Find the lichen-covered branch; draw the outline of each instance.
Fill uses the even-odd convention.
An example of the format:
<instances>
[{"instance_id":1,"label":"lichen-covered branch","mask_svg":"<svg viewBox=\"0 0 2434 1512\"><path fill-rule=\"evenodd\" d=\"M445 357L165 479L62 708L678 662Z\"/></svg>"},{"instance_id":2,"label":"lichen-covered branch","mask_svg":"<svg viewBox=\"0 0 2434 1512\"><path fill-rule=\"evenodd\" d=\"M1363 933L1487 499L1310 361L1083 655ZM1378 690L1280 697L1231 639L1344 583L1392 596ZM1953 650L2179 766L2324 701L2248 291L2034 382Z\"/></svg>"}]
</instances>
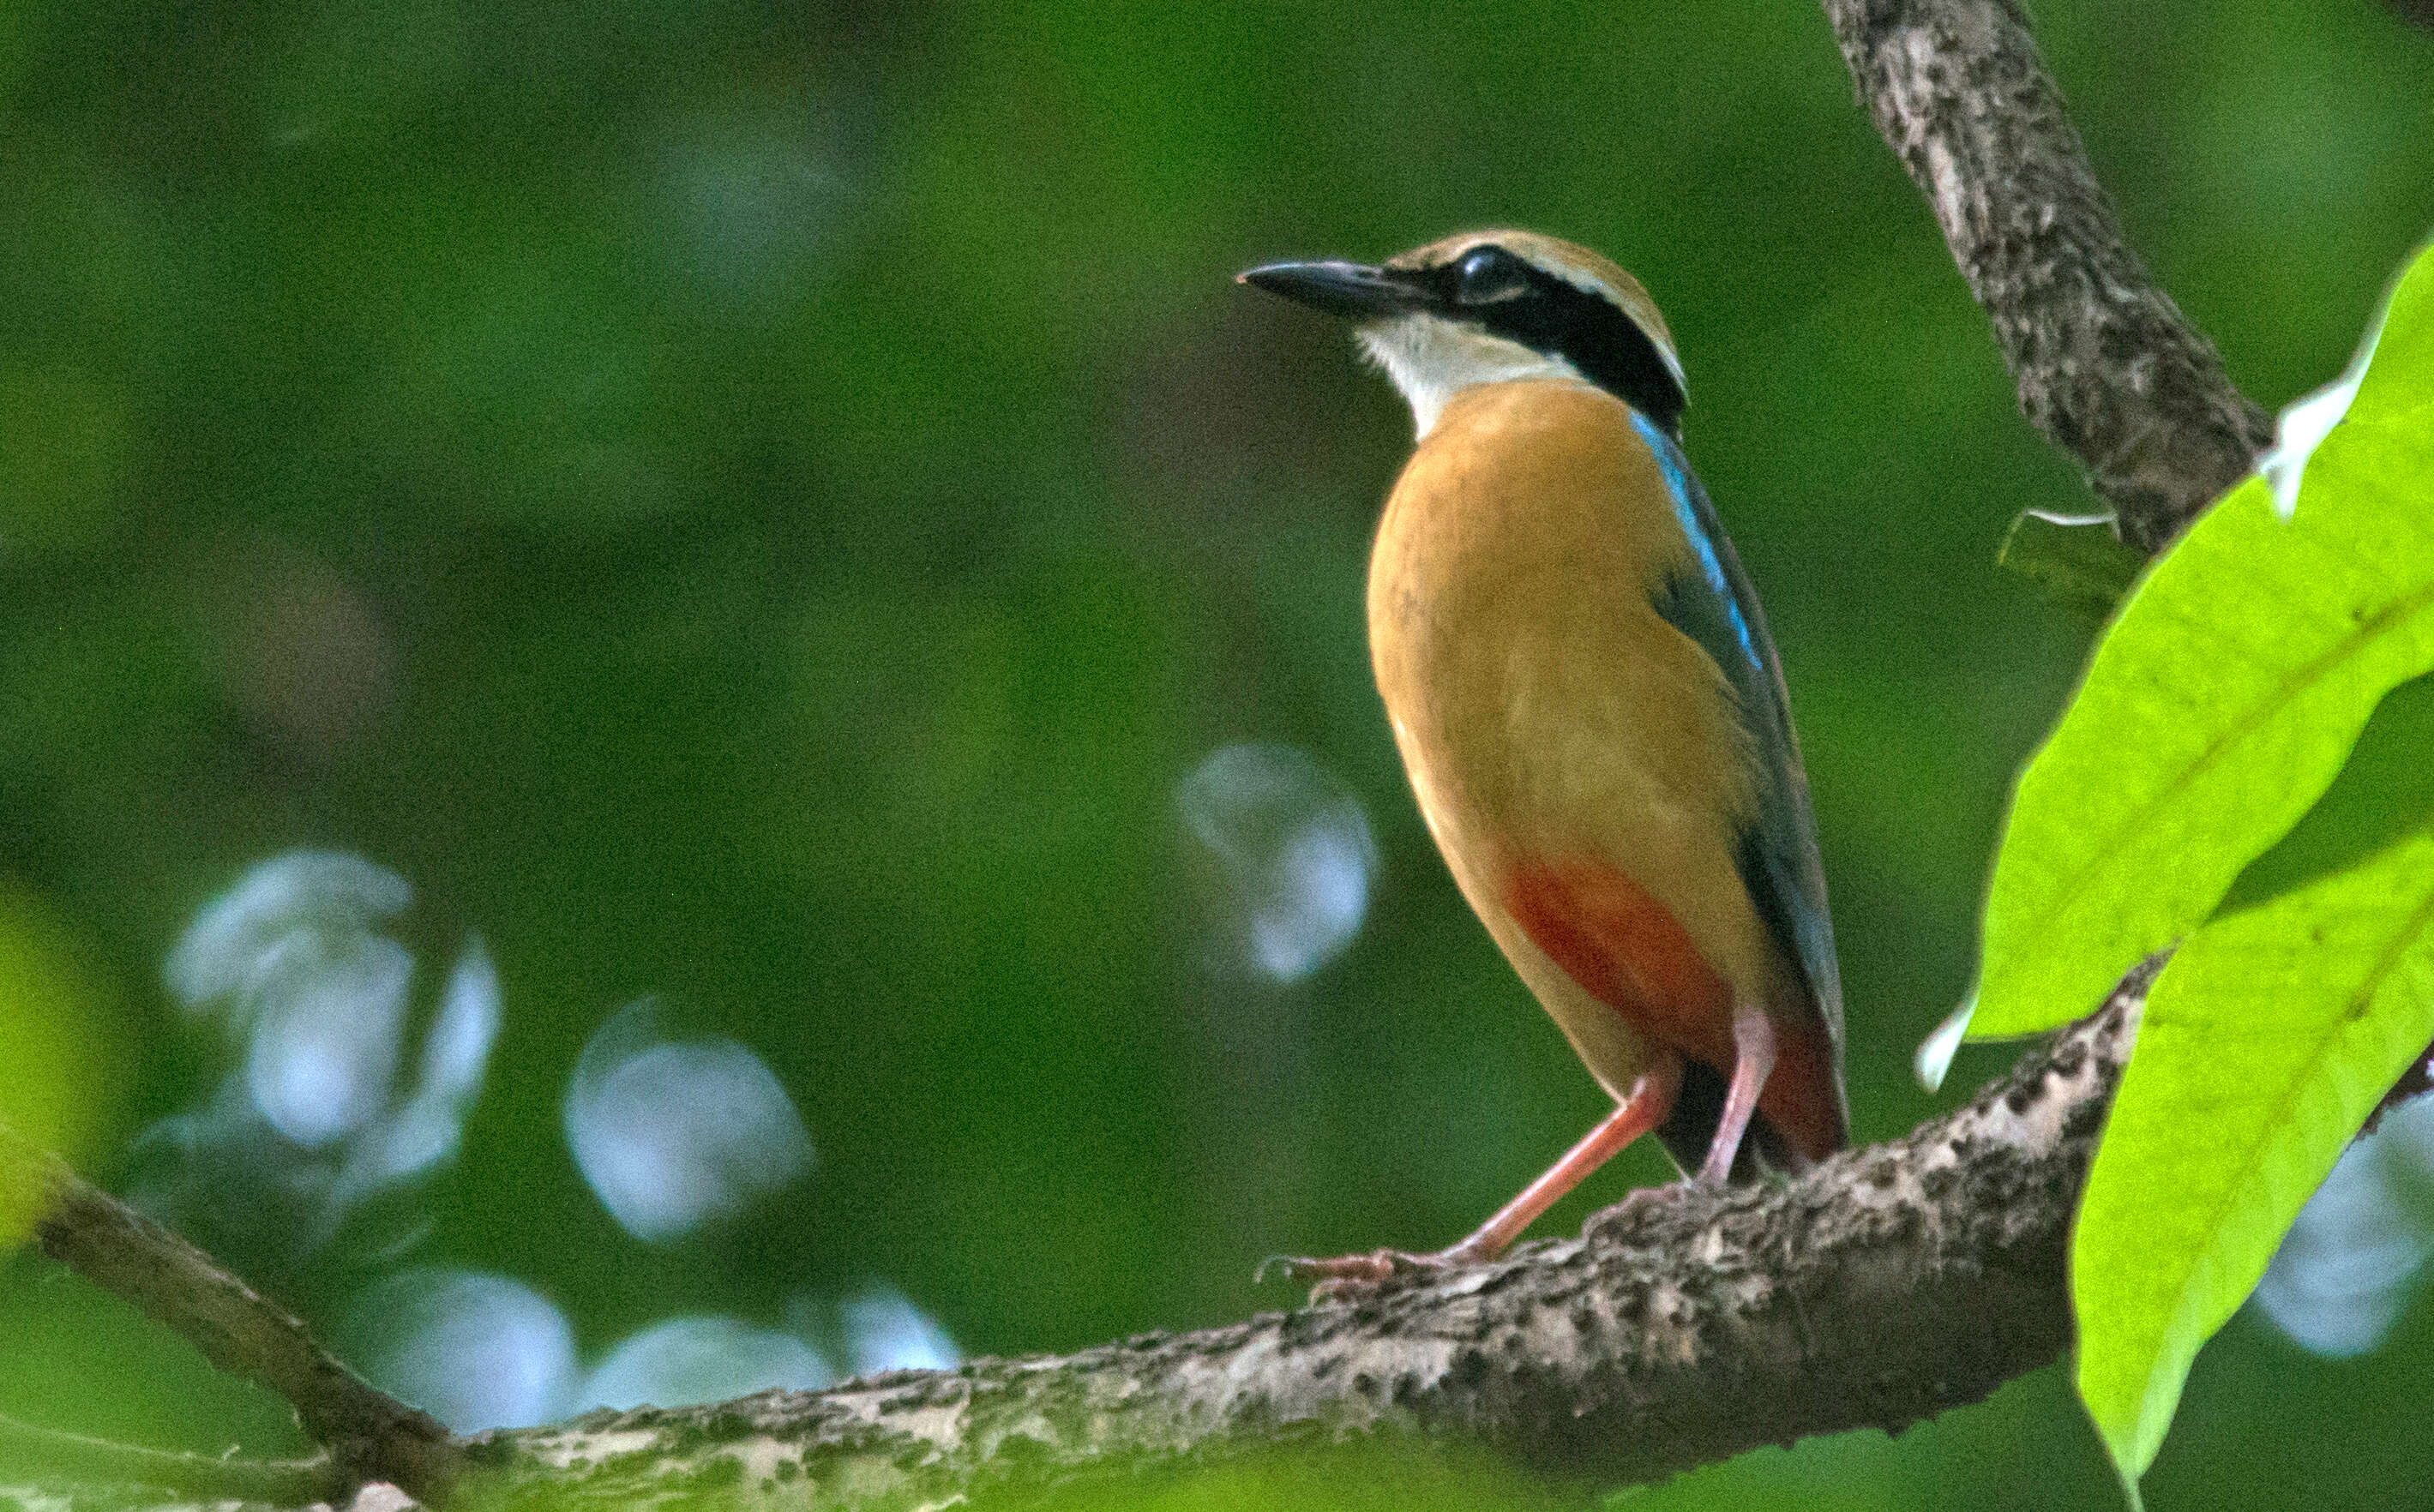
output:
<instances>
[{"instance_id":1,"label":"lichen-covered branch","mask_svg":"<svg viewBox=\"0 0 2434 1512\"><path fill-rule=\"evenodd\" d=\"M837 1510L1026 1502L1063 1487L1208 1469L1294 1445L1389 1439L1484 1448L1525 1469L1604 1486L1649 1482L1767 1443L1868 1425L1897 1430L2055 1359L2068 1334L2064 1262L2068 1218L2138 1011L2135 986L1959 1112L1897 1141L1843 1154L1787 1186L1654 1190L1596 1216L1580 1238L1532 1244L1499 1263L1196 1334L1146 1335L1066 1357L980 1361L955 1371L894 1373L815 1394L775 1393L709 1408L601 1413L557 1427L488 1436L471 1449L498 1494L545 1488L551 1505L624 1505L716 1489L743 1504Z\"/></svg>"},{"instance_id":2,"label":"lichen-covered branch","mask_svg":"<svg viewBox=\"0 0 2434 1512\"><path fill-rule=\"evenodd\" d=\"M2152 552L2243 474L2272 435L2268 416L2231 383L2215 348L2153 281L2122 236L2113 205L2097 179L2015 0L1822 0L1863 104L1927 198L1961 271L1990 317L2027 417L2085 468L2096 490L2114 505L2125 541Z\"/></svg>"},{"instance_id":3,"label":"lichen-covered branch","mask_svg":"<svg viewBox=\"0 0 2434 1512\"><path fill-rule=\"evenodd\" d=\"M1763 1445L1860 1427L1900 1430L2054 1360L2067 1341L2066 1243L2070 1217L2152 975L2151 961L2097 1014L2064 1032L1960 1110L1896 1141L1843 1153L1789 1184L1715 1190L1683 1184L1647 1191L1593 1217L1580 1237L1534 1243L1498 1263L1198 1333L1147 1334L1068 1356L979 1361L954 1370L893 1372L817 1393L777 1393L696 1408L596 1413L566 1424L462 1438L415 1436L426 1495L460 1490L471 1505L626 1506L658 1503L862 1512L939 1505L1030 1505L1071 1490L1135 1485L1339 1444L1486 1450L1525 1472L1597 1487L1651 1482ZM79 1444L83 1469L154 1484L160 1455ZM79 1512L156 1507L158 1496L84 1485L70 1504ZM323 1373L286 1384L307 1423L333 1419ZM157 1315L183 1332L214 1309L175 1306ZM132 1267L114 1264L87 1272L110 1284ZM368 1478L360 1461L325 1496Z\"/></svg>"}]
</instances>

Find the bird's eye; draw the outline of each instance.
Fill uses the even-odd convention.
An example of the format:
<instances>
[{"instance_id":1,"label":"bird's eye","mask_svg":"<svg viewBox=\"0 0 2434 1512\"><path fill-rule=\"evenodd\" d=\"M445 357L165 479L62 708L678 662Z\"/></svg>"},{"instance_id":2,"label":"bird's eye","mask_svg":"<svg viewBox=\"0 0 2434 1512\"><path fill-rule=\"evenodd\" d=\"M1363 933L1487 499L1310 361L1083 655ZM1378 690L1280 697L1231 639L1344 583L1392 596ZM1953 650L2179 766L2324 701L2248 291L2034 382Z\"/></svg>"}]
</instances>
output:
<instances>
[{"instance_id":1,"label":"bird's eye","mask_svg":"<svg viewBox=\"0 0 2434 1512\"><path fill-rule=\"evenodd\" d=\"M1488 304L1510 298L1523 293L1527 286L1526 271L1519 261L1499 247L1480 247L1465 255L1456 265L1455 298L1463 305Z\"/></svg>"}]
</instances>

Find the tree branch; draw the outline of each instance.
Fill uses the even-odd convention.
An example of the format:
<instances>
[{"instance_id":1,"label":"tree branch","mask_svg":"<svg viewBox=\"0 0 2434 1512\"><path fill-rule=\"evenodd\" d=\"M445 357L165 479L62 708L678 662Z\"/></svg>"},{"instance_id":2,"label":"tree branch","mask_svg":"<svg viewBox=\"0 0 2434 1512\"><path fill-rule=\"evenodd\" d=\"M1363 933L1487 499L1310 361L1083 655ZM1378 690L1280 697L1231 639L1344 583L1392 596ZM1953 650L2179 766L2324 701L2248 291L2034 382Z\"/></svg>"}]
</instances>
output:
<instances>
[{"instance_id":1,"label":"tree branch","mask_svg":"<svg viewBox=\"0 0 2434 1512\"><path fill-rule=\"evenodd\" d=\"M843 1510L1031 1497L1068 1486L1221 1467L1293 1446L1381 1439L1483 1446L1537 1473L1610 1485L1649 1482L1764 1444L1866 1425L1898 1430L2054 1359L2067 1338L2064 1259L2069 1215L2136 1020L2144 978L2133 978L2109 1004L1959 1111L1896 1142L1843 1153L1787 1185L1648 1189L1593 1217L1581 1238L1528 1245L1502 1262L1191 1334L1150 1334L1066 1357L980 1361L951 1371L895 1372L814 1394L780 1392L708 1407L593 1414L568 1424L459 1439L358 1382L303 1335L300 1325L168 1233L18 1144L0 1145L0 1166L33 1160L59 1200L37 1226L46 1250L195 1342L219 1366L258 1379L294 1402L310 1434L340 1453L336 1489L388 1479L437 1502L461 1481L503 1496L545 1489L555 1505L714 1490L728 1501ZM159 1463L117 1451L118 1470Z\"/></svg>"},{"instance_id":2,"label":"tree branch","mask_svg":"<svg viewBox=\"0 0 2434 1512\"><path fill-rule=\"evenodd\" d=\"M2135 983L1959 1112L1894 1143L1844 1153L1786 1186L1652 1189L1593 1217L1581 1238L1531 1244L1502 1262L1197 1334L1143 1336L1063 1358L980 1361L952 1372L898 1372L816 1394L775 1393L712 1407L595 1414L562 1426L487 1436L473 1453L507 1494L529 1485L601 1505L721 1487L740 1503L831 1509L937 1505L953 1499L1021 1501L1071 1484L1203 1470L1299 1445L1382 1439L1483 1446L1535 1472L1610 1485L1650 1482L1765 1444L1868 1425L1894 1430L1966 1402L2055 1358L2067 1339L2065 1249L2069 1216L2138 1013Z\"/></svg>"},{"instance_id":3,"label":"tree branch","mask_svg":"<svg viewBox=\"0 0 2434 1512\"><path fill-rule=\"evenodd\" d=\"M438 1421L373 1389L316 1343L297 1318L259 1295L181 1237L77 1177L56 1158L0 1128L0 1211L35 1214L34 1233L45 1253L189 1340L220 1370L255 1381L294 1405L304 1432L331 1456L326 1480L338 1488L383 1481L427 1499L444 1494L455 1453L452 1438Z\"/></svg>"},{"instance_id":4,"label":"tree branch","mask_svg":"<svg viewBox=\"0 0 2434 1512\"><path fill-rule=\"evenodd\" d=\"M2092 487L2114 505L2124 540L2151 553L2245 473L2273 434L2269 417L2230 383L2216 349L2151 280L2130 248L2014 0L1822 0L1863 104L1925 195L1973 293L1990 317L2027 417L2086 469Z\"/></svg>"}]
</instances>

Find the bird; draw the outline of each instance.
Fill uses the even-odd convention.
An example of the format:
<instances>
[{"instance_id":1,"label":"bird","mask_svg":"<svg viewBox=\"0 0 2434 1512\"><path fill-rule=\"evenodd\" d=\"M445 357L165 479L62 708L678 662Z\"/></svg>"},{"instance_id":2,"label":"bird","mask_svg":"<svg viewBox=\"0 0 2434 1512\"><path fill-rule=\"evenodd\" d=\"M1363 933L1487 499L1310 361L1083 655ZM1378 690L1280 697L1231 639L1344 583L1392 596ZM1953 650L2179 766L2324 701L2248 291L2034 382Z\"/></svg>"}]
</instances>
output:
<instances>
[{"instance_id":1,"label":"bird","mask_svg":"<svg viewBox=\"0 0 2434 1512\"><path fill-rule=\"evenodd\" d=\"M1280 1260L1324 1291L1496 1258L1550 1206L1637 1137L1654 1132L1688 1180L1712 1184L1795 1174L1847 1145L1842 994L1811 803L1778 660L1756 595L1682 447L1685 370L1661 314L1637 280L1602 255L1543 234L1497 229L1453 235L1371 265L1337 261L1275 263L1240 273L1238 281L1351 322L1360 345L1411 405L1416 446L1385 501L1371 555L1365 604L1374 676L1420 811L1465 899L1615 1106L1584 1138L1472 1233L1444 1249Z\"/></svg>"}]
</instances>

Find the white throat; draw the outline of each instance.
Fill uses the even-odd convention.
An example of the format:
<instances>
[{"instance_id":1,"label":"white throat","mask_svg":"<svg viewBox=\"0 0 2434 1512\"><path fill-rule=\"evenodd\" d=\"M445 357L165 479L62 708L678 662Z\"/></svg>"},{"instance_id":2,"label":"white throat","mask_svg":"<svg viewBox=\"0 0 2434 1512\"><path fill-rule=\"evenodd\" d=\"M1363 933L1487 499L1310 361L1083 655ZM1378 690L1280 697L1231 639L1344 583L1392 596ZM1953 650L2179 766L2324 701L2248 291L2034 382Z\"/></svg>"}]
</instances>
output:
<instances>
[{"instance_id":1,"label":"white throat","mask_svg":"<svg viewBox=\"0 0 2434 1512\"><path fill-rule=\"evenodd\" d=\"M1413 314L1361 327L1357 334L1367 354L1382 368L1412 406L1418 438L1429 434L1447 403L1461 389L1480 384L1529 379L1582 380L1579 372L1569 363L1471 326L1430 315Z\"/></svg>"}]
</instances>

